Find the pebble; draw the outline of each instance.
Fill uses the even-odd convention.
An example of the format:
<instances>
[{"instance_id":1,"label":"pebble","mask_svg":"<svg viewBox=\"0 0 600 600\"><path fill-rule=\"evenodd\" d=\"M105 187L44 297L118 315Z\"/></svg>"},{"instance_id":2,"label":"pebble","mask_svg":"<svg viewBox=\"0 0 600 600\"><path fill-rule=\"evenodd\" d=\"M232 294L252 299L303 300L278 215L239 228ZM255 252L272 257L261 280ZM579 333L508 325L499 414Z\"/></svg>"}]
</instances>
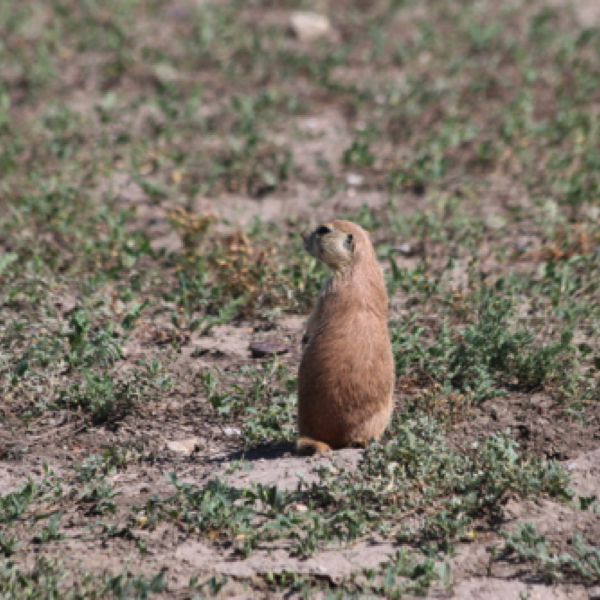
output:
<instances>
[{"instance_id":1,"label":"pebble","mask_svg":"<svg viewBox=\"0 0 600 600\"><path fill-rule=\"evenodd\" d=\"M166 447L170 450L177 453L187 455L191 454L196 451L199 447L200 439L198 438L185 439L187 440L172 441L167 443Z\"/></svg>"},{"instance_id":2,"label":"pebble","mask_svg":"<svg viewBox=\"0 0 600 600\"><path fill-rule=\"evenodd\" d=\"M285 344L269 342L254 342L249 345L253 358L259 358L283 354L289 352L290 348Z\"/></svg>"},{"instance_id":3,"label":"pebble","mask_svg":"<svg viewBox=\"0 0 600 600\"><path fill-rule=\"evenodd\" d=\"M240 429L227 427L223 429L223 432L227 435L231 436L232 435L240 435L241 433Z\"/></svg>"},{"instance_id":4,"label":"pebble","mask_svg":"<svg viewBox=\"0 0 600 600\"><path fill-rule=\"evenodd\" d=\"M364 182L364 178L362 175L353 173L348 173L346 177L347 184L351 186L359 186Z\"/></svg>"},{"instance_id":5,"label":"pebble","mask_svg":"<svg viewBox=\"0 0 600 600\"><path fill-rule=\"evenodd\" d=\"M290 18L290 28L294 35L301 41L306 42L310 42L328 35L331 31L331 25L328 18L319 14L311 12L299 12L293 12Z\"/></svg>"},{"instance_id":6,"label":"pebble","mask_svg":"<svg viewBox=\"0 0 600 600\"><path fill-rule=\"evenodd\" d=\"M392 248L401 254L402 254L406 256L410 256L414 254L415 250L411 244L407 243L393 247L395 248Z\"/></svg>"}]
</instances>

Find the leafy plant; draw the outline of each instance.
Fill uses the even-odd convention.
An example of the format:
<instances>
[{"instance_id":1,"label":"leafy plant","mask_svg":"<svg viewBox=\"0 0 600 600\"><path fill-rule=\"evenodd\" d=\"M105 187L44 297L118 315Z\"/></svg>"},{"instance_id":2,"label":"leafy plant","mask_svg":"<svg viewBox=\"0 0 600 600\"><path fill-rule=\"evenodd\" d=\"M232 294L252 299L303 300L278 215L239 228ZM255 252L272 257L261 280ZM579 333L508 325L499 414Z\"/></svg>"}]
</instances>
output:
<instances>
[{"instance_id":1,"label":"leafy plant","mask_svg":"<svg viewBox=\"0 0 600 600\"><path fill-rule=\"evenodd\" d=\"M212 370L199 375L208 400L217 414L227 420L240 425L245 445L269 442L288 441L292 438L295 419L296 385L296 377L290 374L282 363L274 360L257 368L242 367L233 377L229 374L223 383L224 375Z\"/></svg>"},{"instance_id":2,"label":"leafy plant","mask_svg":"<svg viewBox=\"0 0 600 600\"><path fill-rule=\"evenodd\" d=\"M575 533L572 540L572 553L564 553L552 552L547 544L545 536L538 534L534 525L529 523L518 524L514 533L500 532L506 543L503 552L506 555L516 554L520 560L537 564L545 580L549 582L555 582L570 576L590 581L596 581L600 575L600 550L593 546L588 545L579 531Z\"/></svg>"},{"instance_id":3,"label":"leafy plant","mask_svg":"<svg viewBox=\"0 0 600 600\"><path fill-rule=\"evenodd\" d=\"M150 364L133 370L124 377L116 379L108 371L98 374L90 370L83 369L83 381L66 385L60 392L57 401L59 406L80 407L89 412L93 419L99 422L120 417L129 412L142 401L147 401L168 389L171 383L170 377L164 376Z\"/></svg>"},{"instance_id":4,"label":"leafy plant","mask_svg":"<svg viewBox=\"0 0 600 600\"><path fill-rule=\"evenodd\" d=\"M375 161L375 156L371 153L367 142L356 140L350 147L345 150L342 156L342 163L347 166L364 167L371 167Z\"/></svg>"},{"instance_id":5,"label":"leafy plant","mask_svg":"<svg viewBox=\"0 0 600 600\"><path fill-rule=\"evenodd\" d=\"M40 531L34 538L35 541L40 544L61 540L63 538L63 534L59 532L60 519L62 518L62 512L55 512L50 518L45 528Z\"/></svg>"}]
</instances>

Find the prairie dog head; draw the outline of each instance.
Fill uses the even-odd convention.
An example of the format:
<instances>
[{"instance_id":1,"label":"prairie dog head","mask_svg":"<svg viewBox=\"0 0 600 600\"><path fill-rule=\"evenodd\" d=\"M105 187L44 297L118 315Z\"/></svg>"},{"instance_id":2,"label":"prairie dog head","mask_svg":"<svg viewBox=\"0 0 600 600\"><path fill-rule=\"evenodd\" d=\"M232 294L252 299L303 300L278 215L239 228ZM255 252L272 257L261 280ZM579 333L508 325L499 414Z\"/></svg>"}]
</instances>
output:
<instances>
[{"instance_id":1,"label":"prairie dog head","mask_svg":"<svg viewBox=\"0 0 600 600\"><path fill-rule=\"evenodd\" d=\"M323 223L314 228L309 228L302 232L303 246L313 257L325 263L334 271L342 270L353 264L366 253L373 253L371 244L368 235L362 228L355 224L347 221L332 221Z\"/></svg>"}]
</instances>

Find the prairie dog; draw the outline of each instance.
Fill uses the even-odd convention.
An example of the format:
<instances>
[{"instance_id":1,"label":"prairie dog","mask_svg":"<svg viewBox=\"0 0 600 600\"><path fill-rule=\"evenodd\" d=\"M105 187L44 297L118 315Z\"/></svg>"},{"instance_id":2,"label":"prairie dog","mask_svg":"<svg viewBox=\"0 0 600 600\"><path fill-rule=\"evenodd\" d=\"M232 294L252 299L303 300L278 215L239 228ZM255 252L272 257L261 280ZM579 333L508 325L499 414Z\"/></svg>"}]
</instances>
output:
<instances>
[{"instance_id":1,"label":"prairie dog","mask_svg":"<svg viewBox=\"0 0 600 600\"><path fill-rule=\"evenodd\" d=\"M328 265L333 274L325 281L307 325L306 333L303 340L306 344L299 370L298 411L299 438L297 442L298 454L308 455L351 446L365 446L369 439L378 439L387 426L392 409L392 399L394 384L394 363L388 329L388 297L381 270L368 234L359 226L351 222L335 220L302 232L304 247L312 256Z\"/></svg>"}]
</instances>

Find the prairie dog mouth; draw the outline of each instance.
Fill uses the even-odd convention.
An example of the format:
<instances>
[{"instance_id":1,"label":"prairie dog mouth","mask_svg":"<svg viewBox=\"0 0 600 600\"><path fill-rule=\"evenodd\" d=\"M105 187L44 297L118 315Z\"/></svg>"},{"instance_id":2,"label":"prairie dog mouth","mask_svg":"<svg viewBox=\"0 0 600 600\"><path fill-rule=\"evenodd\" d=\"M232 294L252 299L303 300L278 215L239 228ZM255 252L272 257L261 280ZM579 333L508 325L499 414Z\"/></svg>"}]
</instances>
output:
<instances>
[{"instance_id":1,"label":"prairie dog mouth","mask_svg":"<svg viewBox=\"0 0 600 600\"><path fill-rule=\"evenodd\" d=\"M300 235L301 235L303 242L303 248L310 254L314 256L314 254L311 248L311 237L314 230L310 227L303 230Z\"/></svg>"}]
</instances>

